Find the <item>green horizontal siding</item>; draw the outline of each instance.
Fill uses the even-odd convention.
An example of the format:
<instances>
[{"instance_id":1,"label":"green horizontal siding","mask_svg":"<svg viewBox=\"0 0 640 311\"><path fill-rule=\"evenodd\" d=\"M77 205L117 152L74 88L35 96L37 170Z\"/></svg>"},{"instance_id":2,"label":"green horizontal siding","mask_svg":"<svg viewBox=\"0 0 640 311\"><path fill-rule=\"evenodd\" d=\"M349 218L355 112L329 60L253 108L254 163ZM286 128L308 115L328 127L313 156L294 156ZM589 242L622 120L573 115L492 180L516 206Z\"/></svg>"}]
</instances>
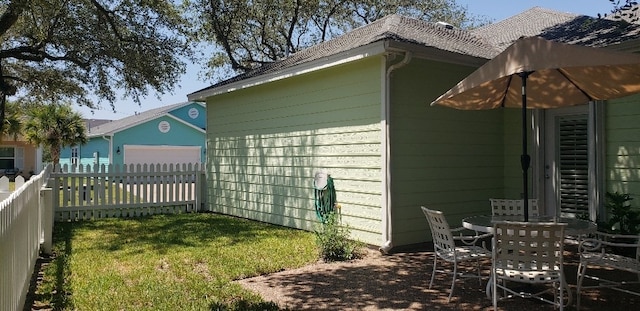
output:
<instances>
[{"instance_id":1,"label":"green horizontal siding","mask_svg":"<svg viewBox=\"0 0 640 311\"><path fill-rule=\"evenodd\" d=\"M381 244L381 136L380 127L381 101L380 58L373 58L216 96L207 102L208 200L212 211L313 231L318 223L313 205L313 176L317 171L324 170L331 174L334 180L343 221L350 226L354 238L373 244Z\"/></svg>"},{"instance_id":2,"label":"green horizontal siding","mask_svg":"<svg viewBox=\"0 0 640 311\"><path fill-rule=\"evenodd\" d=\"M391 95L391 115L390 119L392 172L391 178L393 218L393 243L397 246L430 240L427 222L419 207L423 205L432 208L442 210L453 226L459 226L461 217L489 211L488 197L503 192L503 124L501 111L461 111L446 107L430 107L429 103L472 72L474 68L414 59L410 65L397 70L392 74Z\"/></svg>"},{"instance_id":3,"label":"green horizontal siding","mask_svg":"<svg viewBox=\"0 0 640 311\"><path fill-rule=\"evenodd\" d=\"M605 156L606 162L605 167L606 191L617 191L623 193L630 193L636 200L630 202L637 207L640 203L636 202L640 195L640 121L640 95L637 95L611 101L606 104L606 117L605 121L606 133L605 141L607 146Z\"/></svg>"}]
</instances>

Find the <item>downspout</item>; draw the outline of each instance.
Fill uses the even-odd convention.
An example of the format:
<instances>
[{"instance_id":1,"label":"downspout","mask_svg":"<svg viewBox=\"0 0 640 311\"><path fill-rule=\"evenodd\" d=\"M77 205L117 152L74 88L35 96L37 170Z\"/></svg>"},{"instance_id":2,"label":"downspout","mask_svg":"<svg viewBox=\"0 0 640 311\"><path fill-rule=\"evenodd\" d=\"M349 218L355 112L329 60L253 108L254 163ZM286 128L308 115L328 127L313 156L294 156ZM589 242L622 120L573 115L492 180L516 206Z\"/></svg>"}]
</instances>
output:
<instances>
[{"instance_id":1,"label":"downspout","mask_svg":"<svg viewBox=\"0 0 640 311\"><path fill-rule=\"evenodd\" d=\"M393 247L392 234L392 222L391 185L392 176L391 171L391 167L389 118L391 114L391 98L390 81L392 72L406 65L411 61L412 53L408 51L405 51L403 60L386 68L386 63L389 53L382 59L383 63L382 69L387 68L384 74L382 90L383 90L382 119L381 123L382 129L382 144L383 148L382 159L383 166L382 175L383 180L382 199L383 206L382 216L383 228L382 226L383 243L379 250L384 254L388 254Z\"/></svg>"},{"instance_id":2,"label":"downspout","mask_svg":"<svg viewBox=\"0 0 640 311\"><path fill-rule=\"evenodd\" d=\"M107 136L105 135L101 137L109 142L109 164L113 164L113 147L112 136Z\"/></svg>"}]
</instances>

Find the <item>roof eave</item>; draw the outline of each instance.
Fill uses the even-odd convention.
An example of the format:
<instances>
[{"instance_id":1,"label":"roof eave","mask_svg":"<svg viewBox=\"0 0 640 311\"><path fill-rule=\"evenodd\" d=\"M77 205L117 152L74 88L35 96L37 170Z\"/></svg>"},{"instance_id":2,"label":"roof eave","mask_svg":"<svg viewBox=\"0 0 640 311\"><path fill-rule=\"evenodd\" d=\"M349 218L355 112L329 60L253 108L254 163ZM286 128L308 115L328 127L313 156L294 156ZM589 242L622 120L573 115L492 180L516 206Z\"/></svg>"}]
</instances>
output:
<instances>
[{"instance_id":1,"label":"roof eave","mask_svg":"<svg viewBox=\"0 0 640 311\"><path fill-rule=\"evenodd\" d=\"M604 48L622 52L635 53L639 53L640 51L640 39L636 40L629 40L618 44L610 45Z\"/></svg>"},{"instance_id":2,"label":"roof eave","mask_svg":"<svg viewBox=\"0 0 640 311\"><path fill-rule=\"evenodd\" d=\"M192 93L187 96L189 101L203 102L210 97L256 86L296 76L355 61L376 55L383 54L386 50L386 41L378 41L363 46L339 53L288 68L282 71L274 72L238 81L215 88L207 89Z\"/></svg>"},{"instance_id":3,"label":"roof eave","mask_svg":"<svg viewBox=\"0 0 640 311\"><path fill-rule=\"evenodd\" d=\"M462 52L458 53L437 48L414 43L397 41L389 41L387 51L393 51L404 52L408 51L412 52L414 58L418 58L453 64L476 67L480 66L487 62L490 59L466 54Z\"/></svg>"}]
</instances>

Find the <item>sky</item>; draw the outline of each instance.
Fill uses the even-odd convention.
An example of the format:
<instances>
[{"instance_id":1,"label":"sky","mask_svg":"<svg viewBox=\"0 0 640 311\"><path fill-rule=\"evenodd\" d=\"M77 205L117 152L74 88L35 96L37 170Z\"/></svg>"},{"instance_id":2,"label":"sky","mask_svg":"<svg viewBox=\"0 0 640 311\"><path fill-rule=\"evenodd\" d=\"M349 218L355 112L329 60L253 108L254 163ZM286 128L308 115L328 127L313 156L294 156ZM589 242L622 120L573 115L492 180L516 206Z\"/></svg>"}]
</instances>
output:
<instances>
[{"instance_id":1,"label":"sky","mask_svg":"<svg viewBox=\"0 0 640 311\"><path fill-rule=\"evenodd\" d=\"M586 15L595 17L599 13L608 13L613 8L609 0L545 0L541 1L529 0L455 0L459 4L467 8L470 13L485 16L495 22L502 20L536 6L542 7L559 11ZM115 103L115 113L108 103L103 103L101 108L93 110L81 107L75 107L76 111L80 112L84 118L95 119L120 119L136 113L163 106L170 105L187 101L187 94L194 92L211 85L213 81L203 81L197 78L202 71L200 64L188 64L187 73L183 75L176 88L171 94L161 95L159 101L153 92L147 98L143 99L140 106L131 100L123 99Z\"/></svg>"}]
</instances>

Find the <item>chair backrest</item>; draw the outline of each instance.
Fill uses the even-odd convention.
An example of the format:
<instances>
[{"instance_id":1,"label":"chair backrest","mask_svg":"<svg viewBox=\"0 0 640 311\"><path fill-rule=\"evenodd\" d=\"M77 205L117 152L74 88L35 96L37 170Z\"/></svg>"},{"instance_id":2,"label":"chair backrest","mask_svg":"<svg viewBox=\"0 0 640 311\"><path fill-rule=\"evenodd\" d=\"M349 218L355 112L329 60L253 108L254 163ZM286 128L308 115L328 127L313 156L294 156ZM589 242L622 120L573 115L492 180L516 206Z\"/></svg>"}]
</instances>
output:
<instances>
[{"instance_id":1,"label":"chair backrest","mask_svg":"<svg viewBox=\"0 0 640 311\"><path fill-rule=\"evenodd\" d=\"M493 198L488 200L490 200L492 211L492 215L511 216L517 216L524 215L524 199L495 199ZM538 201L537 199L529 199L528 204L529 216L540 216L539 210Z\"/></svg>"},{"instance_id":2,"label":"chair backrest","mask_svg":"<svg viewBox=\"0 0 640 311\"><path fill-rule=\"evenodd\" d=\"M421 208L429 224L432 235L434 245L434 249L438 254L442 251L447 252L453 252L455 249L455 243L449 226L445 218L443 213L441 211L431 210L423 206Z\"/></svg>"},{"instance_id":3,"label":"chair backrest","mask_svg":"<svg viewBox=\"0 0 640 311\"><path fill-rule=\"evenodd\" d=\"M567 224L563 223L506 222L498 222L494 224L493 251L493 262L498 269L502 269L526 271L541 271L558 270L562 269L563 260L564 238L564 231Z\"/></svg>"}]
</instances>

